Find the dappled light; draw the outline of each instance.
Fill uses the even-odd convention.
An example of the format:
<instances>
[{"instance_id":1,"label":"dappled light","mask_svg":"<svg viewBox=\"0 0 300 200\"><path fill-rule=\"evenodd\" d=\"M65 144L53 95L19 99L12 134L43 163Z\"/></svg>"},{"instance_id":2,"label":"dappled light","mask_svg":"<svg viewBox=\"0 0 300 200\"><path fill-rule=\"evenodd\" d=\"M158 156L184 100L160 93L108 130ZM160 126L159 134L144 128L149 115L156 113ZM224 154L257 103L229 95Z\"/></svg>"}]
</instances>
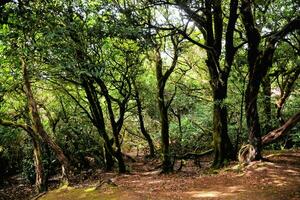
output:
<instances>
[{"instance_id":1,"label":"dappled light","mask_svg":"<svg viewBox=\"0 0 300 200\"><path fill-rule=\"evenodd\" d=\"M220 188L220 191L216 190L214 191L209 191L205 190L201 191L194 191L188 192L186 193L192 196L190 197L197 198L222 198L230 196L234 196L238 195L239 192L243 192L247 190L242 187L244 186L230 186L232 187L228 187Z\"/></svg>"}]
</instances>

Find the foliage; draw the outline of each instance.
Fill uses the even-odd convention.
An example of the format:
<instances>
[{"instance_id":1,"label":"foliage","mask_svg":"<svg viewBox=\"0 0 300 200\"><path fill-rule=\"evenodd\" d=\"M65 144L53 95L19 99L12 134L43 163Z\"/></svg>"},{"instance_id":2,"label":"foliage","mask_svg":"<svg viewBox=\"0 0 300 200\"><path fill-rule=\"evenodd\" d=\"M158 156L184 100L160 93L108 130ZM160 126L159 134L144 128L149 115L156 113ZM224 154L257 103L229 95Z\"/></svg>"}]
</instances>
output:
<instances>
[{"instance_id":1,"label":"foliage","mask_svg":"<svg viewBox=\"0 0 300 200\"><path fill-rule=\"evenodd\" d=\"M133 82L137 83L142 106L142 113L145 126L159 152L162 146L160 129L161 125L158 104L158 91L155 54L158 48L162 59L162 72L166 73L173 60L175 51L172 47L175 37L180 43L178 50L178 61L174 70L165 83L163 96L166 100L171 150L171 154L180 155L191 152L200 153L213 147L213 134L217 132L214 118L215 108L228 109L227 126L228 135L236 150L243 144L248 142L247 117L245 113L245 96L249 75L247 55L249 48L242 16L238 16L234 29L233 38L235 54L226 80L219 71L214 74L208 62L210 54L217 49L215 44L208 44L203 24L198 24L188 16L188 11L193 11L204 20L210 17L204 12L205 3L200 1L99 1L67 0L69 1L14 1L1 5L0 22L0 120L11 121L12 126L0 126L0 177L8 174L22 172L33 184L35 179L35 167L32 154L34 148L30 134L15 124L32 126L34 122L29 115L28 100L25 90L20 58L24 58L28 66L30 81L42 123L49 137L62 148L74 168L75 172L92 168L104 168L106 164L106 152L107 142L99 128L93 108L87 93L84 83L88 82L94 90L94 101L98 101L103 113L103 128L112 142L112 148L116 151L120 147L124 154L136 148L148 151L147 143L140 130L140 124L136 106ZM299 69L299 30L287 34L278 42L267 75L270 79L270 96L266 96L261 86L258 97L258 112L263 134L280 126L275 106L284 92L285 85ZM270 36L298 16L296 2L291 0L284 1L253 1L254 24L261 36L258 46L259 50L268 48L267 43ZM227 69L226 32L225 27L229 25L230 1L212 1L220 3L222 10L222 25L224 29L220 44L224 46L220 51L216 62L221 70ZM297 75L282 109L282 118L287 119L300 109L300 81ZM42 160L46 176L49 177L59 172L60 168L58 160L45 141L42 141ZM273 149L284 147L300 147L299 125L297 125L280 141L267 147ZM224 97L216 99L216 82L228 90ZM271 118L265 113L266 99L270 99Z\"/></svg>"}]
</instances>

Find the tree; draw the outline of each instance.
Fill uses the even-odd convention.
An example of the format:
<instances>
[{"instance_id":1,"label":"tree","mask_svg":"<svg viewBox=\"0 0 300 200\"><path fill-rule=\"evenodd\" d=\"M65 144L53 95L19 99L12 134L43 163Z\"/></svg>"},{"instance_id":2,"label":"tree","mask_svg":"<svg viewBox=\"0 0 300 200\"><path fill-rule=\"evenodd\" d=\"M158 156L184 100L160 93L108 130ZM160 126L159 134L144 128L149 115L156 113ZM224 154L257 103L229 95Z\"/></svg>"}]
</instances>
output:
<instances>
[{"instance_id":1,"label":"tree","mask_svg":"<svg viewBox=\"0 0 300 200\"><path fill-rule=\"evenodd\" d=\"M215 1L193 2L175 1L175 3L187 16L188 22L180 32L185 38L187 40L205 50L207 55L206 63L210 77L210 82L212 90L212 94L214 103L213 114L213 121L214 127L213 136L215 155L213 166L217 168L222 166L225 160L234 159L233 147L228 135L228 129L227 125L228 121L228 115L227 106L225 101L227 97L227 89L228 79L236 52L244 44L234 45L234 38L235 27L238 16L237 12L238 6L238 0L231 0L229 4L229 17L225 20L223 13L223 9L222 1ZM192 35L195 29L189 30L189 20L193 20L194 24L202 34L205 44L203 44L201 40L193 38ZM225 42L225 53L222 52L223 46ZM224 31L223 27L227 27Z\"/></svg>"},{"instance_id":2,"label":"tree","mask_svg":"<svg viewBox=\"0 0 300 200\"><path fill-rule=\"evenodd\" d=\"M42 163L42 159L41 142L39 137L35 132L31 126L25 124L21 124L6 120L4 120L0 119L0 125L16 128L20 128L26 131L30 137L32 141L33 147L33 157L35 169L36 178L35 181L36 190L38 193L46 191L47 189L46 181L44 172L44 168Z\"/></svg>"},{"instance_id":3,"label":"tree","mask_svg":"<svg viewBox=\"0 0 300 200\"><path fill-rule=\"evenodd\" d=\"M165 72L163 72L164 65L163 64L163 60L161 56L161 48L163 44L156 44L155 53L155 66L156 70L157 88L157 99L158 107L160 115L161 131L161 139L162 151L163 157L162 172L165 173L173 171L173 166L171 160L170 148L169 141L169 127L168 110L172 102L173 98L169 100L165 100L165 87L168 80L170 76L174 70L177 64L180 51L180 43L183 40L174 35L170 38L172 43L173 53L172 62Z\"/></svg>"},{"instance_id":4,"label":"tree","mask_svg":"<svg viewBox=\"0 0 300 200\"><path fill-rule=\"evenodd\" d=\"M134 88L134 98L136 102L137 109L139 121L140 127L140 129L143 135L147 141L150 150L149 155L150 157L154 157L155 155L155 149L152 138L148 132L145 127L143 113L142 103L140 97L139 89L137 85L136 80L133 79L132 82L132 84Z\"/></svg>"},{"instance_id":5,"label":"tree","mask_svg":"<svg viewBox=\"0 0 300 200\"><path fill-rule=\"evenodd\" d=\"M24 83L24 87L25 91L28 101L28 106L32 120L33 125L33 129L54 152L55 153L57 158L61 164L62 166L62 177L68 179L72 176L71 167L69 161L69 160L65 155L63 151L53 140L48 134L45 130L41 120L40 113L39 115L37 104L32 92L31 87L27 65L25 59L26 58L20 57L20 59L22 67Z\"/></svg>"},{"instance_id":6,"label":"tree","mask_svg":"<svg viewBox=\"0 0 300 200\"><path fill-rule=\"evenodd\" d=\"M244 0L242 2L240 12L241 10L243 24L246 31L246 35L248 40L248 57L249 75L247 87L245 97L245 103L246 115L248 131L249 139L249 143L253 146L255 150L255 154L254 159L261 159L261 128L258 115L257 102L257 98L260 86L263 79L266 75L269 69L272 65L272 61L276 47L277 43L285 37L286 35L295 30L299 28L300 19L298 16L292 20L283 27L277 31L273 33L266 38L267 43L263 49L260 48L262 36L257 27L256 23L254 19L252 9L253 5L252 1Z\"/></svg>"}]
</instances>

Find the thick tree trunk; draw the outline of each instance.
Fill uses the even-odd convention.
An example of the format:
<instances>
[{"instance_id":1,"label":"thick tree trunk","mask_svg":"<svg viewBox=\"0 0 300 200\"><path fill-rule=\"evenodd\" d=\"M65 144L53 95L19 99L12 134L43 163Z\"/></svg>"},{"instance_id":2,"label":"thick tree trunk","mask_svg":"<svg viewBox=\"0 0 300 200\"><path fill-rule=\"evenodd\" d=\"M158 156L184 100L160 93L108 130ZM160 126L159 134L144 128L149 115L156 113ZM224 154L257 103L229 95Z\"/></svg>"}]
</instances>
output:
<instances>
[{"instance_id":1,"label":"thick tree trunk","mask_svg":"<svg viewBox=\"0 0 300 200\"><path fill-rule=\"evenodd\" d=\"M261 132L257 108L257 98L259 90L260 85L263 79L266 75L269 69L272 65L273 56L276 48L276 44L285 36L289 33L299 28L300 20L299 16L292 20L286 25L281 29L271 35L267 39L265 47L263 50L260 47L261 39L261 35L258 29L253 15L252 8L253 2L249 0L241 0L241 10L242 20L246 33L248 41L248 53L249 75L249 79L245 96L245 102L247 122L249 138L249 142L254 148L254 156L256 160L261 158Z\"/></svg>"},{"instance_id":2,"label":"thick tree trunk","mask_svg":"<svg viewBox=\"0 0 300 200\"><path fill-rule=\"evenodd\" d=\"M233 147L228 135L228 125L227 116L228 118L227 106L225 105L225 101L227 93L227 84L221 85L221 83L217 84L217 82L214 87L215 87L213 92L214 94L213 99L214 97L213 118L213 125L214 129L213 134L214 152L215 154L213 165L213 167L218 168L223 166L225 160L231 160L235 158L234 154Z\"/></svg>"},{"instance_id":3,"label":"thick tree trunk","mask_svg":"<svg viewBox=\"0 0 300 200\"><path fill-rule=\"evenodd\" d=\"M160 114L161 126L161 138L162 150L163 158L162 171L167 173L173 171L173 167L172 165L170 152L169 137L169 128L168 111L164 104L163 99L164 99L163 94L159 94L158 97L158 105Z\"/></svg>"},{"instance_id":4,"label":"thick tree trunk","mask_svg":"<svg viewBox=\"0 0 300 200\"><path fill-rule=\"evenodd\" d=\"M249 143L254 147L255 153L254 157L257 160L261 159L261 131L258 113L257 110L257 97L259 90L259 82L256 80L252 80L255 78L252 76L250 77L249 78L249 82L247 86L245 97L246 117L247 124L248 130L248 135Z\"/></svg>"},{"instance_id":5,"label":"thick tree trunk","mask_svg":"<svg viewBox=\"0 0 300 200\"><path fill-rule=\"evenodd\" d=\"M119 131L117 131L112 134L114 134L115 144L117 148L116 153L115 151L115 156L118 161L118 165L119 173L125 173L127 172L125 162L123 156L123 154L121 148L121 144L119 138Z\"/></svg>"},{"instance_id":6,"label":"thick tree trunk","mask_svg":"<svg viewBox=\"0 0 300 200\"><path fill-rule=\"evenodd\" d=\"M279 128L272 131L262 137L262 144L265 145L269 144L275 141L281 137L285 135L299 122L300 122L300 112L298 112L288 120L287 121L283 126L279 127Z\"/></svg>"},{"instance_id":7,"label":"thick tree trunk","mask_svg":"<svg viewBox=\"0 0 300 200\"><path fill-rule=\"evenodd\" d=\"M258 66L258 59L261 53L258 47L260 43L261 37L259 32L255 26L255 23L253 19L253 15L251 9L251 3L247 0L243 0L241 7L242 20L246 30L246 34L249 42L248 58L247 56L249 67L249 77L248 84L246 89L245 98L245 102L246 118L248 130L248 136L249 142L254 148L254 157L256 160L261 159L261 128L257 108L257 101L259 89L261 82L267 71L267 66Z\"/></svg>"},{"instance_id":8,"label":"thick tree trunk","mask_svg":"<svg viewBox=\"0 0 300 200\"><path fill-rule=\"evenodd\" d=\"M123 154L121 150L121 146L120 142L117 142L116 140L117 151L116 149L115 155L118 161L118 167L119 173L125 173L127 172L125 163L124 161Z\"/></svg>"},{"instance_id":9,"label":"thick tree trunk","mask_svg":"<svg viewBox=\"0 0 300 200\"><path fill-rule=\"evenodd\" d=\"M104 148L105 156L105 165L106 171L111 171L113 170L114 162L113 156L111 152L108 150L110 148L107 148L106 144Z\"/></svg>"},{"instance_id":10,"label":"thick tree trunk","mask_svg":"<svg viewBox=\"0 0 300 200\"><path fill-rule=\"evenodd\" d=\"M205 49L207 53L207 58L206 62L210 76L211 87L213 91L214 101L213 116L214 130L213 137L214 141L215 157L213 167L219 167L223 165L225 160L234 158L233 148L227 133L227 109L225 104L225 100L227 97L227 83L232 64L237 50L239 47L234 47L234 38L235 26L238 16L237 12L239 0L230 0L230 9L229 19L226 20L227 26L224 21L222 0L212 1L207 0L203 2L205 9L204 13L199 14L194 10L184 1L179 1L179 5L184 12L192 19L194 20L195 24L203 34L205 41L205 45L198 41L196 41L184 32L183 36L188 40L200 47ZM223 44L225 42L225 64L222 69L220 65L221 55L224 48ZM223 36L224 29L226 27L225 31L226 35L225 40Z\"/></svg>"},{"instance_id":11,"label":"thick tree trunk","mask_svg":"<svg viewBox=\"0 0 300 200\"><path fill-rule=\"evenodd\" d=\"M49 145L55 154L57 159L58 159L64 169L62 175L63 179L67 179L71 176L71 171L70 164L68 159L65 155L62 150L52 139L45 131L38 111L37 104L34 98L31 88L31 84L29 80L29 76L26 64L23 58L21 58L22 68L23 71L24 87L28 101L29 110L32 117L34 131L38 134L47 145Z\"/></svg>"},{"instance_id":12,"label":"thick tree trunk","mask_svg":"<svg viewBox=\"0 0 300 200\"><path fill-rule=\"evenodd\" d=\"M121 143L119 137L120 129L115 125L111 128L113 129L113 133L116 147L117 149L115 153L115 156L118 161L118 167L119 173L125 173L127 172L125 162L123 156L123 154L121 148Z\"/></svg>"},{"instance_id":13,"label":"thick tree trunk","mask_svg":"<svg viewBox=\"0 0 300 200\"><path fill-rule=\"evenodd\" d=\"M149 155L150 157L154 157L155 155L155 150L154 145L152 139L150 135L147 131L145 127L144 122L142 111L142 106L141 101L139 96L139 92L136 84L134 80L133 82L133 84L135 91L135 99L136 101L138 114L140 126L141 131L147 142L150 150Z\"/></svg>"}]
</instances>

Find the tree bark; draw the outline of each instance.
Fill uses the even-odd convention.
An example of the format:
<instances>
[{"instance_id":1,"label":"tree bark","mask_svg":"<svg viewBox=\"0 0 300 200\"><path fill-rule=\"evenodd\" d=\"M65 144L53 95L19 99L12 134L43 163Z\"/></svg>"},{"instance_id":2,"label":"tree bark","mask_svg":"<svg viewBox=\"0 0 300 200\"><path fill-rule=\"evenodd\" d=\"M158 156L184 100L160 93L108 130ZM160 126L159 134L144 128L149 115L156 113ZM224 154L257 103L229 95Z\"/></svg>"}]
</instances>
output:
<instances>
[{"instance_id":1,"label":"tree bark","mask_svg":"<svg viewBox=\"0 0 300 200\"><path fill-rule=\"evenodd\" d=\"M213 133L214 151L215 155L214 158L213 167L218 168L223 166L225 160L231 160L235 158L234 154L233 147L228 135L228 120L227 122L228 116L227 107L225 104L224 106L227 93L227 83L219 83L214 86L213 97L214 101L213 110L213 126L214 130Z\"/></svg>"},{"instance_id":2,"label":"tree bark","mask_svg":"<svg viewBox=\"0 0 300 200\"><path fill-rule=\"evenodd\" d=\"M42 161L42 150L40 140L37 135L34 134L36 133L30 133L33 145L33 157L35 169L35 175L36 175L35 179L35 184L37 192L40 193L47 191L47 187L44 169Z\"/></svg>"},{"instance_id":3,"label":"tree bark","mask_svg":"<svg viewBox=\"0 0 300 200\"><path fill-rule=\"evenodd\" d=\"M42 139L53 151L61 164L63 169L64 169L62 173L62 178L68 180L72 174L71 172L71 168L70 163L68 159L65 155L62 150L53 140L47 133L44 128L38 111L37 104L35 100L31 89L31 85L28 72L27 66L25 62L24 58L20 58L20 59L22 66L24 83L24 87L25 91L28 101L28 105L32 119L34 132L36 132Z\"/></svg>"},{"instance_id":4,"label":"tree bark","mask_svg":"<svg viewBox=\"0 0 300 200\"><path fill-rule=\"evenodd\" d=\"M104 140L105 146L105 158L106 170L108 171L112 171L114 164L113 156L115 156L115 152L112 145L111 140L108 135L106 131L104 118L102 108L96 93L95 88L91 82L87 80L83 77L83 79L82 84L84 89L87 96L87 99L89 103L91 112L92 114L92 122L97 129L97 130L100 135Z\"/></svg>"},{"instance_id":5,"label":"tree bark","mask_svg":"<svg viewBox=\"0 0 300 200\"><path fill-rule=\"evenodd\" d=\"M255 151L254 156L257 160L261 158L261 128L257 108L257 98L261 81L267 72L266 66L258 66L258 62L257 60L261 53L258 48L261 39L260 34L254 23L253 16L251 9L251 3L247 0L243 0L241 7L242 19L246 30L246 34L249 42L248 43L249 47L248 54L249 74L248 83L245 95L245 104L248 133L249 143L253 146Z\"/></svg>"},{"instance_id":6,"label":"tree bark","mask_svg":"<svg viewBox=\"0 0 300 200\"><path fill-rule=\"evenodd\" d=\"M133 80L133 84L135 92L135 97L137 108L139 120L140 125L140 129L148 144L150 152L149 151L149 156L152 157L156 156L155 155L155 150L154 146L153 141L150 135L146 129L144 123L143 115L142 110L142 106L140 98L139 93L137 86L135 82L135 80Z\"/></svg>"},{"instance_id":7,"label":"tree bark","mask_svg":"<svg viewBox=\"0 0 300 200\"><path fill-rule=\"evenodd\" d=\"M128 101L129 97L129 93L123 100L118 100L119 112L119 116L117 120L116 120L112 105L111 97L109 93L108 89L103 80L99 78L95 78L97 83L99 86L104 97L106 101L107 106L111 125L114 138L114 141L117 149L114 153L115 156L118 161L119 174L120 173L125 173L127 172L126 167L121 148L121 144L119 136L123 125L125 112L126 112L126 105Z\"/></svg>"},{"instance_id":8,"label":"tree bark","mask_svg":"<svg viewBox=\"0 0 300 200\"><path fill-rule=\"evenodd\" d=\"M178 55L178 47L173 40L174 50L174 55L171 67L164 73L163 72L163 63L160 52L160 47L158 46L156 47L155 54L155 59L157 86L157 100L160 117L161 127L161 145L163 157L162 169L162 173L168 173L173 171L173 165L171 161L171 156L169 138L169 128L168 109L170 105L171 102L167 103L164 96L165 86L168 79L171 74L174 70L177 63Z\"/></svg>"}]
</instances>

